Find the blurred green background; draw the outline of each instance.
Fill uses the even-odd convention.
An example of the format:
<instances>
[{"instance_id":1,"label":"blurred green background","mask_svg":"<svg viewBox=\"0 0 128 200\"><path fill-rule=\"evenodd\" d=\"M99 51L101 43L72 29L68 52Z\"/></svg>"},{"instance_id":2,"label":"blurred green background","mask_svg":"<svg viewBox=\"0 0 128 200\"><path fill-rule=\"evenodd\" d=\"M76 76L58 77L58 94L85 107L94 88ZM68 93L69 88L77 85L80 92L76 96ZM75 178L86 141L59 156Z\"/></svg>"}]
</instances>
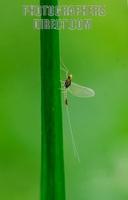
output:
<instances>
[{"instance_id":1,"label":"blurred green background","mask_svg":"<svg viewBox=\"0 0 128 200\"><path fill-rule=\"evenodd\" d=\"M80 164L75 157L74 157L67 117L65 110L65 106L62 99L65 154L66 192L67 200L128 200L128 99L128 23L128 8L126 0L100 1L83 0L77 1L69 1L61 0L60 4L95 4L97 3L106 5L107 15L104 17L93 17L93 29L86 31L71 31L65 30L60 32L61 56L65 64L73 75L73 81L80 84L93 88L97 94L94 98L82 99L69 95L69 109L73 131L78 149L80 158ZM40 186L40 139L41 135L40 126L40 55L39 32L34 30L32 26L32 17L24 17L22 13L22 5L27 4L37 4L37 1L23 1L19 0L14 2L0 2L1 13L0 24L1 28L0 37L0 123L0 199L5 200L39 200Z\"/></svg>"}]
</instances>

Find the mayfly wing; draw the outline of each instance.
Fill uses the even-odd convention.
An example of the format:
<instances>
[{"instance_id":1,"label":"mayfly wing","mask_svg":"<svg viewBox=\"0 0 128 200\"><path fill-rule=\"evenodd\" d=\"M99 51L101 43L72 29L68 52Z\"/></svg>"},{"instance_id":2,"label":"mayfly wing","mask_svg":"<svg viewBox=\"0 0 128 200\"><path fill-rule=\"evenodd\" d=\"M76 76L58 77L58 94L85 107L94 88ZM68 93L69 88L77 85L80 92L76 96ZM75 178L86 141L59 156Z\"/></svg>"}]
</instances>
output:
<instances>
[{"instance_id":1,"label":"mayfly wing","mask_svg":"<svg viewBox=\"0 0 128 200\"><path fill-rule=\"evenodd\" d=\"M68 91L73 95L79 97L91 97L95 95L95 93L93 89L83 86L77 84L73 82L72 81L70 88L69 86Z\"/></svg>"}]
</instances>

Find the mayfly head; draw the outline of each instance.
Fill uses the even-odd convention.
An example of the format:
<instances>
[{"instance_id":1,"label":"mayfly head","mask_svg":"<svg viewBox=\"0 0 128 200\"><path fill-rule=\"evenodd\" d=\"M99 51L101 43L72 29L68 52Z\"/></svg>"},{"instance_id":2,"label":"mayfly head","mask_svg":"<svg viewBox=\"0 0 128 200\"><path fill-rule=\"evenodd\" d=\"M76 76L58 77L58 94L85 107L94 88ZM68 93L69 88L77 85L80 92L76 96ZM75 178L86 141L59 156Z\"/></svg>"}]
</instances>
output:
<instances>
[{"instance_id":1,"label":"mayfly head","mask_svg":"<svg viewBox=\"0 0 128 200\"><path fill-rule=\"evenodd\" d=\"M72 74L69 74L68 77L68 79L72 80Z\"/></svg>"}]
</instances>

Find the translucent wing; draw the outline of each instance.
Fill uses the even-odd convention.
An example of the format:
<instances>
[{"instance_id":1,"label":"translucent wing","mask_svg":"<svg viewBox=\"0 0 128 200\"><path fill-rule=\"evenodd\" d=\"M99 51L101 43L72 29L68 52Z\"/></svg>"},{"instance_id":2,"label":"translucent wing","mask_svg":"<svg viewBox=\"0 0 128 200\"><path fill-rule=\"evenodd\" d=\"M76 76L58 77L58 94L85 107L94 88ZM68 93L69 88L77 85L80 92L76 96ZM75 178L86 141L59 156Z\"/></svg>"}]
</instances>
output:
<instances>
[{"instance_id":1,"label":"translucent wing","mask_svg":"<svg viewBox=\"0 0 128 200\"><path fill-rule=\"evenodd\" d=\"M94 89L93 91L91 88L90 88L82 86L72 82L70 88L69 86L68 91L73 95L79 97L91 97L95 95Z\"/></svg>"}]
</instances>

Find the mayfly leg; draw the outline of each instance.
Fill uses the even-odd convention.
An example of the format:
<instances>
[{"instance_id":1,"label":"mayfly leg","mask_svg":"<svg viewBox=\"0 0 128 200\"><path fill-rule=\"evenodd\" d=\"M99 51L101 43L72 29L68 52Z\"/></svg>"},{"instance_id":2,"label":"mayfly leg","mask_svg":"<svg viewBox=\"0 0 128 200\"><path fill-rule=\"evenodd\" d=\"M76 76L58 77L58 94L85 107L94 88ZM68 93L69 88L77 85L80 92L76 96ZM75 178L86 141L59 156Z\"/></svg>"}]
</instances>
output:
<instances>
[{"instance_id":1,"label":"mayfly leg","mask_svg":"<svg viewBox=\"0 0 128 200\"><path fill-rule=\"evenodd\" d=\"M68 69L63 62L61 58L61 65L62 63L61 70L63 70L65 73L65 77L67 78L69 71Z\"/></svg>"}]
</instances>

